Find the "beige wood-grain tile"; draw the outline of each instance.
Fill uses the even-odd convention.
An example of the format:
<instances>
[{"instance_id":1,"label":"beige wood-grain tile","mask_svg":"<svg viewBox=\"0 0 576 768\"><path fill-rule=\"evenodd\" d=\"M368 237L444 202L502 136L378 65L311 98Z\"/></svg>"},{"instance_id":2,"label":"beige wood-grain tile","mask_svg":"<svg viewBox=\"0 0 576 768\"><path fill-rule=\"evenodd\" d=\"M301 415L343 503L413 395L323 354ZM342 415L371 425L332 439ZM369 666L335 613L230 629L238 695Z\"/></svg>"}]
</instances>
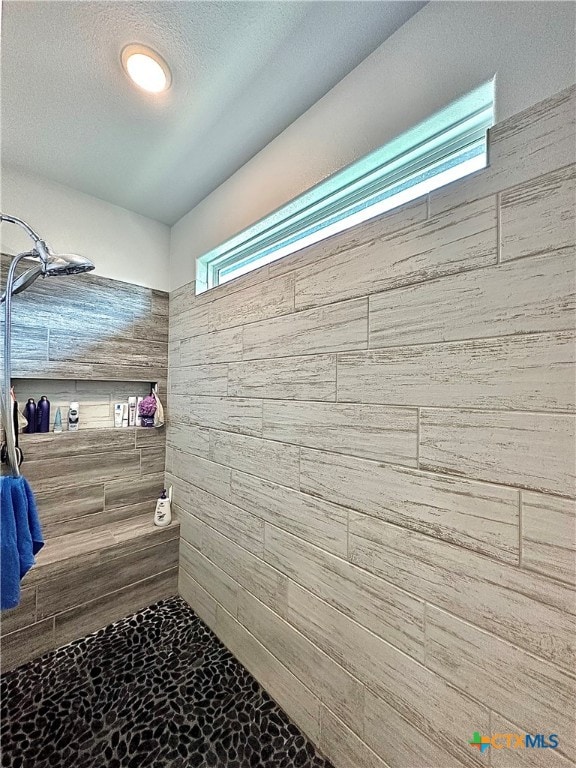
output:
<instances>
[{"instance_id":1,"label":"beige wood-grain tile","mask_svg":"<svg viewBox=\"0 0 576 768\"><path fill-rule=\"evenodd\" d=\"M265 559L278 570L328 603L404 652L420 660L424 659L424 603L393 585L349 563L276 528L266 526Z\"/></svg>"},{"instance_id":2,"label":"beige wood-grain tile","mask_svg":"<svg viewBox=\"0 0 576 768\"><path fill-rule=\"evenodd\" d=\"M244 328L243 339L243 360L335 352L345 350L366 349L368 331L368 298L361 298L322 307L306 310L252 324Z\"/></svg>"},{"instance_id":3,"label":"beige wood-grain tile","mask_svg":"<svg viewBox=\"0 0 576 768\"><path fill-rule=\"evenodd\" d=\"M136 444L136 448L148 448L155 447L164 448L166 440L167 427L146 428L142 427L135 429Z\"/></svg>"},{"instance_id":4,"label":"beige wood-grain tile","mask_svg":"<svg viewBox=\"0 0 576 768\"><path fill-rule=\"evenodd\" d=\"M194 530L187 532L189 536L201 542L200 547L203 554L229 574L232 579L279 615L284 615L287 599L287 579L285 575L231 540L198 521Z\"/></svg>"},{"instance_id":5,"label":"beige wood-grain tile","mask_svg":"<svg viewBox=\"0 0 576 768\"><path fill-rule=\"evenodd\" d=\"M567 415L488 411L484 412L422 409L420 419L420 466L425 469L467 476L473 478L556 494L571 496L576 495L575 430L575 416Z\"/></svg>"},{"instance_id":6,"label":"beige wood-grain tile","mask_svg":"<svg viewBox=\"0 0 576 768\"><path fill-rule=\"evenodd\" d=\"M277 482L289 487L298 488L299 480L299 447L229 432L210 430L210 456L211 460L235 469Z\"/></svg>"},{"instance_id":7,"label":"beige wood-grain tile","mask_svg":"<svg viewBox=\"0 0 576 768\"><path fill-rule=\"evenodd\" d=\"M467 760L462 762L403 717L383 699L368 690L366 691L364 736L366 743L386 760L390 768L448 768L460 768L464 765L471 765Z\"/></svg>"},{"instance_id":8,"label":"beige wood-grain tile","mask_svg":"<svg viewBox=\"0 0 576 768\"><path fill-rule=\"evenodd\" d=\"M166 437L167 445L180 450L208 459L210 452L210 430L193 425L189 425L171 420L168 426Z\"/></svg>"},{"instance_id":9,"label":"beige wood-grain tile","mask_svg":"<svg viewBox=\"0 0 576 768\"><path fill-rule=\"evenodd\" d=\"M48 525L48 527L44 522L42 526L44 534L47 539L57 538L81 532L85 533L95 528L106 528L112 532L117 524L129 519L143 515L150 521L154 518L155 500L150 499L149 501L131 504L105 511L103 510L93 514L89 514L82 517L65 520Z\"/></svg>"},{"instance_id":10,"label":"beige wood-grain tile","mask_svg":"<svg viewBox=\"0 0 576 768\"><path fill-rule=\"evenodd\" d=\"M430 209L432 216L436 213L532 179L576 161L576 129L575 125L576 105L576 87L572 86L499 123L489 131L489 149L490 167L430 193Z\"/></svg>"},{"instance_id":11,"label":"beige wood-grain tile","mask_svg":"<svg viewBox=\"0 0 576 768\"><path fill-rule=\"evenodd\" d=\"M44 584L50 579L58 577L62 575L67 575L70 579L70 571L71 559L60 559L54 560L50 558L47 562L41 561L37 557L37 564L33 566L23 579L21 583L25 587L37 585L41 583ZM82 568L86 568L90 566L97 566L100 562L100 551L94 551L81 555Z\"/></svg>"},{"instance_id":12,"label":"beige wood-grain tile","mask_svg":"<svg viewBox=\"0 0 576 768\"><path fill-rule=\"evenodd\" d=\"M158 447L152 447L150 448L141 449L141 475L146 476L152 474L164 472L165 468L165 449Z\"/></svg>"},{"instance_id":13,"label":"beige wood-grain tile","mask_svg":"<svg viewBox=\"0 0 576 768\"><path fill-rule=\"evenodd\" d=\"M20 589L20 602L15 608L7 610L3 610L0 619L0 632L1 636L14 632L32 624L36 621L36 587L25 587Z\"/></svg>"},{"instance_id":14,"label":"beige wood-grain tile","mask_svg":"<svg viewBox=\"0 0 576 768\"><path fill-rule=\"evenodd\" d=\"M262 400L238 398L188 397L177 400L177 408L186 408L190 423L195 425L262 437Z\"/></svg>"},{"instance_id":15,"label":"beige wood-grain tile","mask_svg":"<svg viewBox=\"0 0 576 768\"><path fill-rule=\"evenodd\" d=\"M215 299L210 306L210 329L215 331L239 325L246 324L289 313L294 310L294 277L290 274L251 286L227 296Z\"/></svg>"},{"instance_id":16,"label":"beige wood-grain tile","mask_svg":"<svg viewBox=\"0 0 576 768\"><path fill-rule=\"evenodd\" d=\"M576 501L525 491L522 494L522 566L571 583L576 584Z\"/></svg>"},{"instance_id":17,"label":"beige wood-grain tile","mask_svg":"<svg viewBox=\"0 0 576 768\"><path fill-rule=\"evenodd\" d=\"M153 522L153 508L146 513L114 521L109 527L114 539L114 545L107 548L101 552L99 560L103 563L123 557L129 554L136 553L153 546L157 546L165 542L173 541L174 547L178 549L179 529L179 523L175 520L168 526L160 528L155 526Z\"/></svg>"},{"instance_id":18,"label":"beige wood-grain tile","mask_svg":"<svg viewBox=\"0 0 576 768\"><path fill-rule=\"evenodd\" d=\"M54 618L51 617L4 636L0 641L0 657L2 673L38 657L54 648Z\"/></svg>"},{"instance_id":19,"label":"beige wood-grain tile","mask_svg":"<svg viewBox=\"0 0 576 768\"><path fill-rule=\"evenodd\" d=\"M510 562L518 563L518 524L519 508L518 491L457 478L451 478L335 454L301 449L301 489L305 492L395 524Z\"/></svg>"},{"instance_id":20,"label":"beige wood-grain tile","mask_svg":"<svg viewBox=\"0 0 576 768\"><path fill-rule=\"evenodd\" d=\"M574 260L576 237L576 165L570 165L507 190L500 195L500 232L501 246L500 257L502 261L543 254L547 254L560 249L568 248Z\"/></svg>"},{"instance_id":21,"label":"beige wood-grain tile","mask_svg":"<svg viewBox=\"0 0 576 768\"><path fill-rule=\"evenodd\" d=\"M85 333L51 330L49 342L49 360L59 362L64 361L124 366L146 366L152 361L161 366L167 366L167 343L147 340L144 345L137 340L114 334L107 337L98 336L95 332Z\"/></svg>"},{"instance_id":22,"label":"beige wood-grain tile","mask_svg":"<svg viewBox=\"0 0 576 768\"><path fill-rule=\"evenodd\" d=\"M78 560L87 555L95 554L99 555L104 548L114 546L115 540L113 535L108 528L98 526L94 528L87 528L74 533L47 539L44 546L36 556L36 563L39 570L43 573L46 566L55 563L61 563L66 568L66 561L74 560L77 565Z\"/></svg>"},{"instance_id":23,"label":"beige wood-grain tile","mask_svg":"<svg viewBox=\"0 0 576 768\"><path fill-rule=\"evenodd\" d=\"M195 486L190 486L190 496L189 511L207 525L236 542L241 546L254 554L262 556L264 544L264 522L258 517Z\"/></svg>"},{"instance_id":24,"label":"beige wood-grain tile","mask_svg":"<svg viewBox=\"0 0 576 768\"><path fill-rule=\"evenodd\" d=\"M229 395L237 397L312 400L336 400L336 355L316 355L314 356L292 357L249 361L230 364L228 389Z\"/></svg>"},{"instance_id":25,"label":"beige wood-grain tile","mask_svg":"<svg viewBox=\"0 0 576 768\"><path fill-rule=\"evenodd\" d=\"M223 466L172 447L168 445L166 453L166 466L168 472L208 492L226 500L231 500L230 486L231 472L230 468Z\"/></svg>"},{"instance_id":26,"label":"beige wood-grain tile","mask_svg":"<svg viewBox=\"0 0 576 768\"><path fill-rule=\"evenodd\" d=\"M204 551L203 543L203 539L206 531L212 531L195 516L182 508L179 519L180 525L180 533L181 539L191 546L199 551ZM215 530L213 535L216 535Z\"/></svg>"},{"instance_id":27,"label":"beige wood-grain tile","mask_svg":"<svg viewBox=\"0 0 576 768\"><path fill-rule=\"evenodd\" d=\"M347 533L348 513L346 509L287 487L234 470L232 474L231 491L231 502L267 522L290 532L326 550L345 557L347 553Z\"/></svg>"},{"instance_id":28,"label":"beige wood-grain tile","mask_svg":"<svg viewBox=\"0 0 576 768\"><path fill-rule=\"evenodd\" d=\"M140 460L139 451L133 450L127 450L76 456L73 461L60 458L46 458L41 460L27 461L24 470L25 475L29 481L34 492L51 491L57 488L67 488L92 482L98 484L119 478L126 478L125 483L129 482L140 476Z\"/></svg>"},{"instance_id":29,"label":"beige wood-grain tile","mask_svg":"<svg viewBox=\"0 0 576 768\"><path fill-rule=\"evenodd\" d=\"M338 400L441 407L484 408L494 409L575 410L574 365L576 361L576 339L573 331L558 332L388 348L371 352L338 354Z\"/></svg>"},{"instance_id":30,"label":"beige wood-grain tile","mask_svg":"<svg viewBox=\"0 0 576 768\"><path fill-rule=\"evenodd\" d=\"M191 281L173 290L169 294L169 312L170 320L186 310L195 300L195 281Z\"/></svg>"},{"instance_id":31,"label":"beige wood-grain tile","mask_svg":"<svg viewBox=\"0 0 576 768\"><path fill-rule=\"evenodd\" d=\"M170 340L168 347L168 375L170 375L172 370L177 367L181 364L180 354L180 350L181 340Z\"/></svg>"},{"instance_id":32,"label":"beige wood-grain tile","mask_svg":"<svg viewBox=\"0 0 576 768\"><path fill-rule=\"evenodd\" d=\"M263 401L263 435L268 438L298 445L417 467L417 410L413 409L357 404L301 402Z\"/></svg>"},{"instance_id":33,"label":"beige wood-grain tile","mask_svg":"<svg viewBox=\"0 0 576 768\"><path fill-rule=\"evenodd\" d=\"M181 540L179 565L219 603L235 617L237 613L238 597L238 585L229 575L202 554L191 547L185 541Z\"/></svg>"},{"instance_id":34,"label":"beige wood-grain tile","mask_svg":"<svg viewBox=\"0 0 576 768\"><path fill-rule=\"evenodd\" d=\"M426 617L426 665L447 680L481 702L498 712L510 713L523 724L529 733L552 732L559 734L562 749L571 759L576 759L576 744L574 740L574 714L576 710L576 677L567 674L554 665L536 658L532 655L492 635L429 605Z\"/></svg>"},{"instance_id":35,"label":"beige wood-grain tile","mask_svg":"<svg viewBox=\"0 0 576 768\"><path fill-rule=\"evenodd\" d=\"M175 341L179 341L208 333L210 330L209 318L210 304L199 305L195 303L194 291L193 287L190 292L185 292L177 299L171 300L171 311L169 323L169 339Z\"/></svg>"},{"instance_id":36,"label":"beige wood-grain tile","mask_svg":"<svg viewBox=\"0 0 576 768\"><path fill-rule=\"evenodd\" d=\"M241 663L260 683L269 694L282 708L290 718L316 744L318 744L320 735L320 700L244 627L228 613L218 607L217 612L216 632L219 638Z\"/></svg>"},{"instance_id":37,"label":"beige wood-grain tile","mask_svg":"<svg viewBox=\"0 0 576 768\"><path fill-rule=\"evenodd\" d=\"M174 508L189 511L190 503L190 484L180 478L177 477L169 472L165 472L163 484L165 488L172 488L172 504Z\"/></svg>"},{"instance_id":38,"label":"beige wood-grain tile","mask_svg":"<svg viewBox=\"0 0 576 768\"><path fill-rule=\"evenodd\" d=\"M26 362L34 361L39 368L43 368L43 364L48 361L48 328L29 324L18 323L12 325L11 332L11 359L17 366L19 361ZM4 322L0 320L0 333L4 335Z\"/></svg>"},{"instance_id":39,"label":"beige wood-grain tile","mask_svg":"<svg viewBox=\"0 0 576 768\"><path fill-rule=\"evenodd\" d=\"M575 295L576 271L573 256L565 253L546 255L449 276L408 287L373 295L370 299L370 348L448 341L570 329L575 325L576 301Z\"/></svg>"},{"instance_id":40,"label":"beige wood-grain tile","mask_svg":"<svg viewBox=\"0 0 576 768\"><path fill-rule=\"evenodd\" d=\"M106 511L133 504L137 504L152 500L156 500L159 496L164 486L164 473L158 473L140 478L138 477L129 477L118 480L113 480L105 483L105 507Z\"/></svg>"},{"instance_id":41,"label":"beige wood-grain tile","mask_svg":"<svg viewBox=\"0 0 576 768\"><path fill-rule=\"evenodd\" d=\"M41 618L55 614L118 590L152 575L169 569L178 565L178 547L176 539L158 545L143 549L109 561L82 568L81 578L72 581L69 571L38 585L38 617Z\"/></svg>"},{"instance_id":42,"label":"beige wood-grain tile","mask_svg":"<svg viewBox=\"0 0 576 768\"><path fill-rule=\"evenodd\" d=\"M178 573L178 593L192 608L197 615L215 632L216 627L216 620L217 604L213 597L206 592L181 566Z\"/></svg>"},{"instance_id":43,"label":"beige wood-grain tile","mask_svg":"<svg viewBox=\"0 0 576 768\"><path fill-rule=\"evenodd\" d=\"M576 666L576 638L574 632L576 608L573 589L545 577L403 528L398 527L372 517L350 512L350 561L419 597L545 659L571 670Z\"/></svg>"},{"instance_id":44,"label":"beige wood-grain tile","mask_svg":"<svg viewBox=\"0 0 576 768\"><path fill-rule=\"evenodd\" d=\"M135 342L141 344L150 341L159 341L167 343L169 334L168 319L166 315L149 314L151 315L135 317L133 324L132 335L137 341Z\"/></svg>"},{"instance_id":45,"label":"beige wood-grain tile","mask_svg":"<svg viewBox=\"0 0 576 768\"><path fill-rule=\"evenodd\" d=\"M216 364L212 365L196 365L176 368L171 373L170 391L175 394L186 395L201 395L226 396L228 383L228 366L224 364Z\"/></svg>"},{"instance_id":46,"label":"beige wood-grain tile","mask_svg":"<svg viewBox=\"0 0 576 768\"><path fill-rule=\"evenodd\" d=\"M232 328L212 333L208 333L184 339L180 344L180 362L181 366L203 365L228 362L242 359L242 328Z\"/></svg>"},{"instance_id":47,"label":"beige wood-grain tile","mask_svg":"<svg viewBox=\"0 0 576 768\"><path fill-rule=\"evenodd\" d=\"M496 204L494 196L434 217L376 241L359 246L298 271L296 275L296 308L300 309L379 292L458 272L496 263Z\"/></svg>"},{"instance_id":48,"label":"beige wood-grain tile","mask_svg":"<svg viewBox=\"0 0 576 768\"><path fill-rule=\"evenodd\" d=\"M393 764L387 764L335 715L329 709L322 705L321 710L321 733L318 745L323 754L336 765L340 768L385 768L389 768ZM372 695L366 691L367 700Z\"/></svg>"},{"instance_id":49,"label":"beige wood-grain tile","mask_svg":"<svg viewBox=\"0 0 576 768\"><path fill-rule=\"evenodd\" d=\"M469 759L470 748L462 736L474 721L482 732L489 728L489 713L487 708L473 701L415 660L406 655L296 584L289 582L288 621L365 685L367 689L379 695L415 726L456 758L470 761L471 765L482 765L480 757Z\"/></svg>"},{"instance_id":50,"label":"beige wood-grain tile","mask_svg":"<svg viewBox=\"0 0 576 768\"><path fill-rule=\"evenodd\" d=\"M151 314L161 317L169 317L169 292L153 289L151 292Z\"/></svg>"},{"instance_id":51,"label":"beige wood-grain tile","mask_svg":"<svg viewBox=\"0 0 576 768\"><path fill-rule=\"evenodd\" d=\"M308 687L355 732L361 733L363 727L364 687L331 658L303 635L248 593L242 590L239 597L239 606L238 619L259 642Z\"/></svg>"},{"instance_id":52,"label":"beige wood-grain tile","mask_svg":"<svg viewBox=\"0 0 576 768\"><path fill-rule=\"evenodd\" d=\"M278 260L269 265L269 273L271 277L316 264L321 260L335 255L368 242L373 241L426 219L428 210L426 195L392 210L347 229L328 238Z\"/></svg>"},{"instance_id":53,"label":"beige wood-grain tile","mask_svg":"<svg viewBox=\"0 0 576 768\"><path fill-rule=\"evenodd\" d=\"M56 648L104 627L111 623L142 609L157 601L177 594L177 568L173 567L165 571L129 585L124 588L55 615L55 644Z\"/></svg>"},{"instance_id":54,"label":"beige wood-grain tile","mask_svg":"<svg viewBox=\"0 0 576 768\"><path fill-rule=\"evenodd\" d=\"M35 493L35 497L42 526L45 534L49 535L48 529L60 522L98 513L104 509L104 483L96 483L89 485L81 485L73 486L63 489L48 490Z\"/></svg>"}]
</instances>

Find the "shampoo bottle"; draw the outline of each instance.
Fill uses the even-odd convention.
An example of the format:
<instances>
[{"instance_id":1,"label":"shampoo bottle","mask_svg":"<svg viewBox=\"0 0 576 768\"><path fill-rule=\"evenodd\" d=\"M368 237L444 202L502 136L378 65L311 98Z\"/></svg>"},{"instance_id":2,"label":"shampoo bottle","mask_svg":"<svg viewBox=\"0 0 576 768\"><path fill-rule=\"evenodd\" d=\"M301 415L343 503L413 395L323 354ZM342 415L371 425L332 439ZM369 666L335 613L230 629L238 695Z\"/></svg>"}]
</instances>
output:
<instances>
[{"instance_id":1,"label":"shampoo bottle","mask_svg":"<svg viewBox=\"0 0 576 768\"><path fill-rule=\"evenodd\" d=\"M70 404L68 416L68 431L78 431L79 427L79 402L71 402Z\"/></svg>"},{"instance_id":2,"label":"shampoo bottle","mask_svg":"<svg viewBox=\"0 0 576 768\"><path fill-rule=\"evenodd\" d=\"M37 412L36 404L33 398L29 398L25 406L24 415L28 423L25 432L29 434L36 432L37 420Z\"/></svg>"},{"instance_id":3,"label":"shampoo bottle","mask_svg":"<svg viewBox=\"0 0 576 768\"><path fill-rule=\"evenodd\" d=\"M41 433L47 433L50 429L50 402L46 396L42 396L37 407L37 431Z\"/></svg>"},{"instance_id":4,"label":"shampoo bottle","mask_svg":"<svg viewBox=\"0 0 576 768\"><path fill-rule=\"evenodd\" d=\"M163 489L162 493L157 501L154 518L154 525L161 527L168 526L171 522L171 487L168 496L166 489Z\"/></svg>"},{"instance_id":5,"label":"shampoo bottle","mask_svg":"<svg viewBox=\"0 0 576 768\"><path fill-rule=\"evenodd\" d=\"M116 403L114 406L114 427L118 428L122 427L123 413L123 403Z\"/></svg>"},{"instance_id":6,"label":"shampoo bottle","mask_svg":"<svg viewBox=\"0 0 576 768\"><path fill-rule=\"evenodd\" d=\"M136 426L136 410L137 400L136 396L130 396L128 399L128 426Z\"/></svg>"}]
</instances>

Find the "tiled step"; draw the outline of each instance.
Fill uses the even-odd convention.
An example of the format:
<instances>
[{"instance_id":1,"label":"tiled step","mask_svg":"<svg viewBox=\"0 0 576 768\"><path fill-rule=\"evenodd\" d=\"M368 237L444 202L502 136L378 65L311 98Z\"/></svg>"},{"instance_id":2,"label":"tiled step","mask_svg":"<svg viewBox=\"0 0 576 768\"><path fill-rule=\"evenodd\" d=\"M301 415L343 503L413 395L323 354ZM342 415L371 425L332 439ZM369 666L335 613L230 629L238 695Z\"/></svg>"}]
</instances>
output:
<instances>
[{"instance_id":1,"label":"tiled step","mask_svg":"<svg viewBox=\"0 0 576 768\"><path fill-rule=\"evenodd\" d=\"M155 528L150 513L107 525L48 539L37 558L37 563L22 581L21 604L16 608L2 614L1 630L3 635L1 648L2 670L9 669L101 628L160 599L176 594L179 526L176 521L166 528Z\"/></svg>"}]
</instances>

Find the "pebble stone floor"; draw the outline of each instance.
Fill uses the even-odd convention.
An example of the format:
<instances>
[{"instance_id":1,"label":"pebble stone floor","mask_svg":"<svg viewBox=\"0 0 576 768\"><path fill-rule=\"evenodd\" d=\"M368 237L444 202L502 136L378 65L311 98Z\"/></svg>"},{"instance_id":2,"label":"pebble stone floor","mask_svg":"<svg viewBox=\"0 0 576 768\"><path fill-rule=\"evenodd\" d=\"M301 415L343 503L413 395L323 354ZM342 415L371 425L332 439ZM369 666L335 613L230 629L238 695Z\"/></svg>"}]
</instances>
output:
<instances>
[{"instance_id":1,"label":"pebble stone floor","mask_svg":"<svg viewBox=\"0 0 576 768\"><path fill-rule=\"evenodd\" d=\"M167 599L4 675L1 685L1 765L13 768L185 768L192 767L243 768L332 768L252 677L181 598Z\"/></svg>"}]
</instances>

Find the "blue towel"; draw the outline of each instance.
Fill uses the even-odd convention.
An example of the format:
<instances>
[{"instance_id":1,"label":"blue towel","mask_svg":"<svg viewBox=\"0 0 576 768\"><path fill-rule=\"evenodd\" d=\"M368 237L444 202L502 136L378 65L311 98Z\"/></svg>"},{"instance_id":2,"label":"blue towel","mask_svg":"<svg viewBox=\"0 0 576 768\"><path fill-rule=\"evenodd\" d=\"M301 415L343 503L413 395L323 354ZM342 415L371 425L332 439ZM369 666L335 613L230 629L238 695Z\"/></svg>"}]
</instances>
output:
<instances>
[{"instance_id":1,"label":"blue towel","mask_svg":"<svg viewBox=\"0 0 576 768\"><path fill-rule=\"evenodd\" d=\"M17 606L20 600L20 582L23 577L35 563L35 555L42 547L44 543L34 497L27 480L23 477L1 476L0 481L0 510L1 514L0 535L0 606L2 610Z\"/></svg>"}]
</instances>

